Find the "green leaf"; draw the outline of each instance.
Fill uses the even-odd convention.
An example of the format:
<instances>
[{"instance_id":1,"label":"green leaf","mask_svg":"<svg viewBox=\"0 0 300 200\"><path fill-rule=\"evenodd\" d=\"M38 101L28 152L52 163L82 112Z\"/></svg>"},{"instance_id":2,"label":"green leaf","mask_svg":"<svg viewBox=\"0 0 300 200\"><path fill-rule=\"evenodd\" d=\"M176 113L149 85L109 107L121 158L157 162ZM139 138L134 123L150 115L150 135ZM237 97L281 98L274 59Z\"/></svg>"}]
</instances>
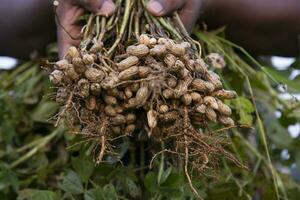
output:
<instances>
[{"instance_id":1,"label":"green leaf","mask_svg":"<svg viewBox=\"0 0 300 200\"><path fill-rule=\"evenodd\" d=\"M106 200L106 198L104 194L102 189L98 187L97 188L86 191L84 195L84 200Z\"/></svg>"},{"instance_id":2,"label":"green leaf","mask_svg":"<svg viewBox=\"0 0 300 200\"><path fill-rule=\"evenodd\" d=\"M10 186L16 191L19 189L19 184L18 179L15 173L11 170L5 165L0 163L0 190L1 190Z\"/></svg>"},{"instance_id":3,"label":"green leaf","mask_svg":"<svg viewBox=\"0 0 300 200\"><path fill-rule=\"evenodd\" d=\"M177 173L171 173L166 180L161 186L166 187L173 188L177 188L181 186L179 185L181 185L183 181L181 180L183 180L181 174Z\"/></svg>"},{"instance_id":4,"label":"green leaf","mask_svg":"<svg viewBox=\"0 0 300 200\"><path fill-rule=\"evenodd\" d=\"M162 175L161 179L160 184L165 182L171 173L172 172L172 168L170 167L166 169L162 174Z\"/></svg>"},{"instance_id":5,"label":"green leaf","mask_svg":"<svg viewBox=\"0 0 300 200\"><path fill-rule=\"evenodd\" d=\"M43 122L47 121L50 118L55 114L58 108L58 104L54 102L41 102L36 108L33 112L31 117L34 121Z\"/></svg>"},{"instance_id":6,"label":"green leaf","mask_svg":"<svg viewBox=\"0 0 300 200\"><path fill-rule=\"evenodd\" d=\"M146 176L144 182L146 189L150 191L150 192L154 192L157 191L158 187L156 179L156 175L152 172L149 172Z\"/></svg>"},{"instance_id":7,"label":"green leaf","mask_svg":"<svg viewBox=\"0 0 300 200\"><path fill-rule=\"evenodd\" d=\"M25 190L20 191L18 195L17 200L60 200L61 198L55 193L51 191L45 190L27 189L23 189Z\"/></svg>"},{"instance_id":8,"label":"green leaf","mask_svg":"<svg viewBox=\"0 0 300 200\"><path fill-rule=\"evenodd\" d=\"M84 189L81 181L79 176L73 171L69 171L67 175L64 177L63 182L61 186L62 189L66 192L72 194L80 194L84 192Z\"/></svg>"},{"instance_id":9,"label":"green leaf","mask_svg":"<svg viewBox=\"0 0 300 200\"><path fill-rule=\"evenodd\" d=\"M271 75L274 79L280 83L287 85L288 89L292 90L294 92L298 92L300 91L300 87L298 82L297 84L296 82L291 80L286 76L285 76L281 73L279 72L281 71L278 71L272 68L264 68L265 71Z\"/></svg>"},{"instance_id":10,"label":"green leaf","mask_svg":"<svg viewBox=\"0 0 300 200\"><path fill-rule=\"evenodd\" d=\"M249 126L253 124L253 119L252 115L247 113L243 110L240 110L239 114L240 116L239 124L240 122L240 124L249 125Z\"/></svg>"},{"instance_id":11,"label":"green leaf","mask_svg":"<svg viewBox=\"0 0 300 200\"><path fill-rule=\"evenodd\" d=\"M242 110L243 110L247 113L252 113L256 110L255 109L251 101L248 99L244 97L239 97L236 99L234 100L237 101Z\"/></svg>"},{"instance_id":12,"label":"green leaf","mask_svg":"<svg viewBox=\"0 0 300 200\"><path fill-rule=\"evenodd\" d=\"M94 169L94 165L90 157L87 156L83 154L79 155L81 156L76 157L72 157L71 161L72 163L72 165L75 170L79 175L81 179L83 182L87 183L89 179L92 174Z\"/></svg>"},{"instance_id":13,"label":"green leaf","mask_svg":"<svg viewBox=\"0 0 300 200\"><path fill-rule=\"evenodd\" d=\"M105 185L103 188L103 191L106 198L106 199L113 200L117 200L118 198L116 191L113 185L111 184L107 184L109 185Z\"/></svg>"},{"instance_id":14,"label":"green leaf","mask_svg":"<svg viewBox=\"0 0 300 200\"><path fill-rule=\"evenodd\" d=\"M126 187L128 192L131 197L136 198L140 196L141 196L141 191L139 187L137 185L132 179L128 178L125 179L126 185Z\"/></svg>"}]
</instances>

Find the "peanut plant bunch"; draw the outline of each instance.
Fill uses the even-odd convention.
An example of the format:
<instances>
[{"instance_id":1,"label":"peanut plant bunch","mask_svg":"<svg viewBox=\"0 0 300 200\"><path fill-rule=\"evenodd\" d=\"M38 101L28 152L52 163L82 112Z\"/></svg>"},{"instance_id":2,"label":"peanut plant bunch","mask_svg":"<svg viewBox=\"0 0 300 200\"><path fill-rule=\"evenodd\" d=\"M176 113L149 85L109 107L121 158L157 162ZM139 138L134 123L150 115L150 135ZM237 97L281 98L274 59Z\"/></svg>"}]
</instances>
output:
<instances>
[{"instance_id":1,"label":"peanut plant bunch","mask_svg":"<svg viewBox=\"0 0 300 200\"><path fill-rule=\"evenodd\" d=\"M119 6L116 14L109 18L95 16L91 14L83 31L83 38L79 48L70 47L63 59L53 64L51 69L50 80L56 88L56 101L61 104L61 109L58 115L57 124L61 118L65 118L71 130L76 133L100 142L96 158L98 163L103 161L105 155L115 152L113 142L116 138L131 137L142 132L149 138L171 144L168 151L177 154L178 158L185 160L185 170L188 179L187 167L190 162L193 167L200 171L208 168L209 164L215 165L218 156L222 155L239 164L237 160L223 148L225 142L205 133L205 128L211 123L218 123L230 127L235 125L231 117L231 108L225 104L224 100L237 97L235 91L225 90L219 76L213 70L217 68L224 68L226 64L222 56L215 53L210 54L204 58L201 58L201 46L187 35L177 15L174 21L170 18L155 19L143 11L143 1L128 1L119 1Z\"/></svg>"}]
</instances>

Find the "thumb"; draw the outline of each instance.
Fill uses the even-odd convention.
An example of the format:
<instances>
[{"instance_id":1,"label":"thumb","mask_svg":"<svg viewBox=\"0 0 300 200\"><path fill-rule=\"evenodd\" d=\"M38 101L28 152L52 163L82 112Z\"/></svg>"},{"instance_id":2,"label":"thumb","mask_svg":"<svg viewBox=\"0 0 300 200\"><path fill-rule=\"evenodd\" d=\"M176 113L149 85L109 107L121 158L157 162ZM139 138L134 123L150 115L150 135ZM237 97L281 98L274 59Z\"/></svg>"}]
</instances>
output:
<instances>
[{"instance_id":1,"label":"thumb","mask_svg":"<svg viewBox=\"0 0 300 200\"><path fill-rule=\"evenodd\" d=\"M98 15L109 16L115 11L116 7L112 0L78 0L78 3L85 8L90 11Z\"/></svg>"},{"instance_id":2,"label":"thumb","mask_svg":"<svg viewBox=\"0 0 300 200\"><path fill-rule=\"evenodd\" d=\"M168 15L177 10L181 8L184 4L184 0L150 0L147 5L147 9L152 15L157 16L163 16Z\"/></svg>"}]
</instances>

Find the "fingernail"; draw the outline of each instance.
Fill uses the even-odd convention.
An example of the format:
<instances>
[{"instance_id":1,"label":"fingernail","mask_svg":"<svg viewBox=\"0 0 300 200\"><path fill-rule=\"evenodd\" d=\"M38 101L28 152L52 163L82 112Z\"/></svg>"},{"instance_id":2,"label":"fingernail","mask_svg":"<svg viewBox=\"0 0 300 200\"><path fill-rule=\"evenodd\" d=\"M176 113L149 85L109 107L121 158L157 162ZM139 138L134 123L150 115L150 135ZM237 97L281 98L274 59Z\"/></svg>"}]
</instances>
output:
<instances>
[{"instance_id":1,"label":"fingernail","mask_svg":"<svg viewBox=\"0 0 300 200\"><path fill-rule=\"evenodd\" d=\"M115 5L110 1L105 0L102 5L100 9L99 15L100 14L106 16L106 17L112 14L115 10Z\"/></svg>"},{"instance_id":2,"label":"fingernail","mask_svg":"<svg viewBox=\"0 0 300 200\"><path fill-rule=\"evenodd\" d=\"M154 13L159 14L163 11L163 6L157 1L151 1L147 4L149 5L147 6L150 11Z\"/></svg>"}]
</instances>

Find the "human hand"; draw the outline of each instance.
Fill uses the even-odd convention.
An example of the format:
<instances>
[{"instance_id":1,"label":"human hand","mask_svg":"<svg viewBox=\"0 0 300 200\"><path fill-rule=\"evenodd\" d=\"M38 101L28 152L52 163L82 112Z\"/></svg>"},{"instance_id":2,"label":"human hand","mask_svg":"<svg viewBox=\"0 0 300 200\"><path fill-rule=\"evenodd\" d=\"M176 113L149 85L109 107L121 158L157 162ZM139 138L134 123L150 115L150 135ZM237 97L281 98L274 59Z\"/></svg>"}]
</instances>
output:
<instances>
[{"instance_id":1,"label":"human hand","mask_svg":"<svg viewBox=\"0 0 300 200\"><path fill-rule=\"evenodd\" d=\"M193 27L195 24L200 14L201 14L200 9L205 6L204 3L206 1L200 0L150 0L147 5L147 9L152 15L157 16L165 16L170 14L175 11L178 11L180 17L188 32L191 32Z\"/></svg>"},{"instance_id":2,"label":"human hand","mask_svg":"<svg viewBox=\"0 0 300 200\"><path fill-rule=\"evenodd\" d=\"M82 27L78 23L78 18L83 15L86 9L96 14L106 16L112 15L116 8L114 3L110 0L61 0L57 8L57 16L58 14L57 27L58 45L60 58L62 57L70 46L78 46L80 42L80 31ZM200 13L199 9L203 5L201 0L150 0L147 5L147 9L152 15L157 16L165 16L170 14L175 11L179 10L179 15L183 23L186 27L190 33L194 24L195 24Z\"/></svg>"},{"instance_id":3,"label":"human hand","mask_svg":"<svg viewBox=\"0 0 300 200\"><path fill-rule=\"evenodd\" d=\"M107 16L111 15L116 9L115 4L110 0L61 0L57 7L57 33L58 41L59 57L63 57L70 46L78 46L80 42L80 33L82 26L78 22L78 18L84 14L85 10L88 10L98 15Z\"/></svg>"}]
</instances>

